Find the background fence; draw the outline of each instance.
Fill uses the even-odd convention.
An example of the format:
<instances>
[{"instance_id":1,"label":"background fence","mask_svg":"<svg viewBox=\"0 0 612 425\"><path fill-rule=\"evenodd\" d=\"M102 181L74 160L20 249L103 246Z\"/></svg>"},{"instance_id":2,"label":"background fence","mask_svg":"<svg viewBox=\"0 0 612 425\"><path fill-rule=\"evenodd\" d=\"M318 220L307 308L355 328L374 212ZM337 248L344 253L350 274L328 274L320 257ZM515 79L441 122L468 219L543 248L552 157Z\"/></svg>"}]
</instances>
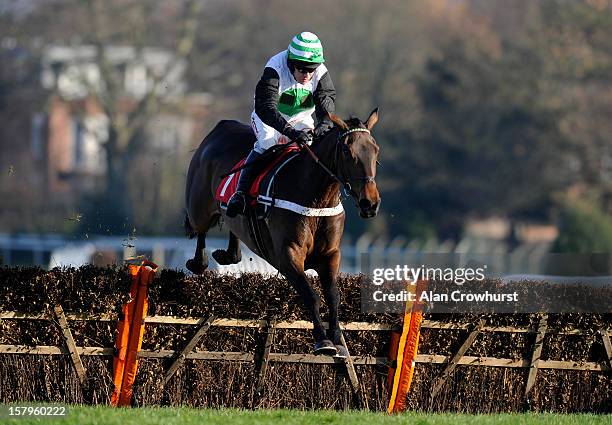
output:
<instances>
[{"instance_id":1,"label":"background fence","mask_svg":"<svg viewBox=\"0 0 612 425\"><path fill-rule=\"evenodd\" d=\"M86 240L73 240L53 235L12 235L0 234L0 255L6 265L39 265L49 268L68 265L77 266L90 263L102 265L142 255L164 268L184 270L185 261L193 257L195 241L184 238L158 237L119 237L91 236ZM498 260L490 263L488 272L514 274L545 274L545 259L551 244L547 242L522 244L512 249L504 242L481 238L465 238L458 243L430 240L424 243L399 237L391 240L364 234L353 242L342 245L342 260L341 271L350 274L362 272L371 264L381 267L389 267L399 264L420 265L429 254L455 254L467 258L472 254L491 254ZM219 266L209 255L210 267L221 272L234 272L238 271L274 273L274 269L243 246L243 260L239 265ZM211 252L216 249L226 249L227 239L207 238L207 249Z\"/></svg>"}]
</instances>

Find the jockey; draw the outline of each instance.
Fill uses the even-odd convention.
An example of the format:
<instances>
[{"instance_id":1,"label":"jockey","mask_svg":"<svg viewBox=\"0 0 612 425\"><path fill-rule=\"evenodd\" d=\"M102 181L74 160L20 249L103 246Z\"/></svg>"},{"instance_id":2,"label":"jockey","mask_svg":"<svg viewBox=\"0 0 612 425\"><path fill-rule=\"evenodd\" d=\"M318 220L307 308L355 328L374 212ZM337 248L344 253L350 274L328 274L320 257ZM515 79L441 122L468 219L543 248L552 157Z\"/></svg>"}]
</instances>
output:
<instances>
[{"instance_id":1,"label":"jockey","mask_svg":"<svg viewBox=\"0 0 612 425\"><path fill-rule=\"evenodd\" d=\"M253 163L261 154L274 145L288 143L291 139L299 144L310 144L314 138L319 138L332 128L333 124L327 114L335 112L335 89L327 69L324 64L323 50L321 43L316 35L310 32L303 32L293 37L287 49L270 58L266 65L262 76L256 87L254 101L254 110L251 115L251 123L256 136L256 141L244 164L254 164L242 169L237 190L228 203L226 214L230 218L246 211L248 193L253 180L261 168L260 161ZM316 128L312 115L314 111L317 118Z\"/></svg>"}]
</instances>

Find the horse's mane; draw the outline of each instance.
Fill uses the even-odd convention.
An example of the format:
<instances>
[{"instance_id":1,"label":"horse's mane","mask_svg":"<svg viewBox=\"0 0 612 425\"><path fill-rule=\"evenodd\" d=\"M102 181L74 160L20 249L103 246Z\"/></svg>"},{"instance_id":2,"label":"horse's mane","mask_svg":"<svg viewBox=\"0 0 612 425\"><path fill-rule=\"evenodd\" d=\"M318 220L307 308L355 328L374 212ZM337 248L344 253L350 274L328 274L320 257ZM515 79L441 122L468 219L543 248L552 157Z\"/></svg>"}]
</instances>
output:
<instances>
[{"instance_id":1,"label":"horse's mane","mask_svg":"<svg viewBox=\"0 0 612 425\"><path fill-rule=\"evenodd\" d=\"M343 121L348 125L349 128L365 128L365 124L358 118L353 116L351 116L346 120ZM338 127L334 126L322 137L318 138L314 143L317 144L323 141L334 129L338 129Z\"/></svg>"}]
</instances>

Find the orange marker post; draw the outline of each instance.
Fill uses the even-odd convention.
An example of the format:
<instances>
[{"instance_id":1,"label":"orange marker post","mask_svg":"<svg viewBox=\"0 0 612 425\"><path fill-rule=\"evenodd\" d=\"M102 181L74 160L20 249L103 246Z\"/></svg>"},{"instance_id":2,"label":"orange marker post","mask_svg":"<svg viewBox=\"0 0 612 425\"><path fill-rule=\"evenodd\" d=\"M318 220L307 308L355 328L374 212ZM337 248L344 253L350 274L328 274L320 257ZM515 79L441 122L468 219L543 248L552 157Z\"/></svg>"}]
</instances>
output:
<instances>
[{"instance_id":1,"label":"orange marker post","mask_svg":"<svg viewBox=\"0 0 612 425\"><path fill-rule=\"evenodd\" d=\"M155 275L158 266L153 263L145 261L141 266L129 265L129 272L132 278L131 294L131 301L122 307L122 317L117 326L116 348L117 352L114 360L114 380L115 388L111 400L112 406L130 406L132 397L132 387L136 377L138 362L138 352L141 347L144 334L144 321L147 314L148 302L148 287Z\"/></svg>"},{"instance_id":2,"label":"orange marker post","mask_svg":"<svg viewBox=\"0 0 612 425\"><path fill-rule=\"evenodd\" d=\"M415 302L406 304L406 309L404 316L402 332L397 343L396 368L389 371L388 381L391 385L390 398L388 408L388 413L395 413L404 411L406 407L406 398L410 388L414 372L420 334L420 327L423 316L423 303L416 301ZM416 294L420 294L427 286L428 281L418 281L416 287ZM392 347L393 345L393 334L392 336Z\"/></svg>"}]
</instances>

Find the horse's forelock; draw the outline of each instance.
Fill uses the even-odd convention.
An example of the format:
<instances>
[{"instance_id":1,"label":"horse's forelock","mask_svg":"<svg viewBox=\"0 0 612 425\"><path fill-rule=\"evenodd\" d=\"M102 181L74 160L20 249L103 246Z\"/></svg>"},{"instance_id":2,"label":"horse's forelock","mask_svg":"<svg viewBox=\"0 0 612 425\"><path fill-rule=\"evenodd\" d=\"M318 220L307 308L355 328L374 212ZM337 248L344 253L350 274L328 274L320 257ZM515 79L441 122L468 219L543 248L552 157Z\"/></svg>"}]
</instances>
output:
<instances>
[{"instance_id":1,"label":"horse's forelock","mask_svg":"<svg viewBox=\"0 0 612 425\"><path fill-rule=\"evenodd\" d=\"M356 117L350 116L348 120L345 121L349 128L365 128L365 124L358 118Z\"/></svg>"}]
</instances>

